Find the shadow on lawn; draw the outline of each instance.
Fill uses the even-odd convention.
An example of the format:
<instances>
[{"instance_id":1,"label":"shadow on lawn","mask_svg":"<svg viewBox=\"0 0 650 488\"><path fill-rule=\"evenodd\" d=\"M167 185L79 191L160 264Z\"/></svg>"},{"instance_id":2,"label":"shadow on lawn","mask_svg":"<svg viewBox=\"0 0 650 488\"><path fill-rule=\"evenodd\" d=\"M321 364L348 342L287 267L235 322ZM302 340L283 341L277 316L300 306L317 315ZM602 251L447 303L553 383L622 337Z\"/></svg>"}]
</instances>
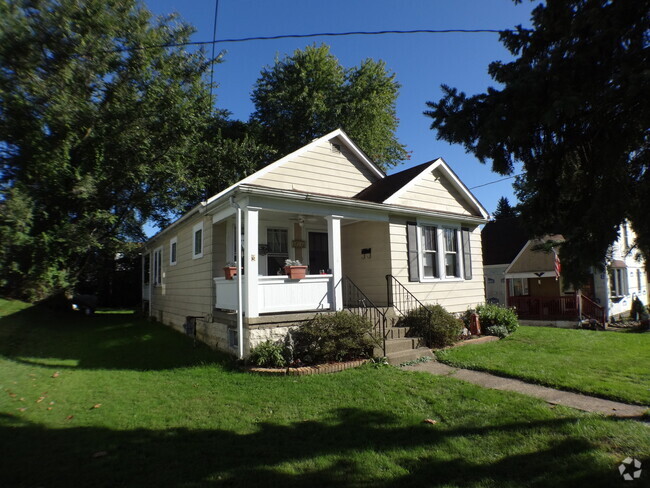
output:
<instances>
[{"instance_id":1,"label":"shadow on lawn","mask_svg":"<svg viewBox=\"0 0 650 488\"><path fill-rule=\"evenodd\" d=\"M86 316L78 313L55 311L36 306L0 318L0 355L17 362L58 368L157 370L169 369L211 363L227 368L232 367L233 362L230 356L216 352L199 343L194 347L192 340L169 327L142 319L134 314L101 314Z\"/></svg>"},{"instance_id":2,"label":"shadow on lawn","mask_svg":"<svg viewBox=\"0 0 650 488\"><path fill-rule=\"evenodd\" d=\"M0 416L0 463L4 462L2 481L4 486L271 486L292 487L331 486L371 486L381 488L411 486L469 486L592 487L617 485L620 479L615 467L604 469L597 462L596 448L587 441L568 438L560 432L575 419L560 419L493 426L446 429L440 425L419 424L407 427L397 425L397 418L387 414L359 409L334 410L333 422L301 422L288 425L258 424L258 431L248 434L238 434L224 430L191 430L185 429L117 431L98 427L51 429L27 423L10 415ZM508 434L542 436L549 440L545 449L491 462L478 462L472 457L463 458L458 449L467 451L470 443L478 451L496 440L506 443L513 441ZM401 474L389 474L384 469L395 469L394 463L403 468Z\"/></svg>"}]
</instances>

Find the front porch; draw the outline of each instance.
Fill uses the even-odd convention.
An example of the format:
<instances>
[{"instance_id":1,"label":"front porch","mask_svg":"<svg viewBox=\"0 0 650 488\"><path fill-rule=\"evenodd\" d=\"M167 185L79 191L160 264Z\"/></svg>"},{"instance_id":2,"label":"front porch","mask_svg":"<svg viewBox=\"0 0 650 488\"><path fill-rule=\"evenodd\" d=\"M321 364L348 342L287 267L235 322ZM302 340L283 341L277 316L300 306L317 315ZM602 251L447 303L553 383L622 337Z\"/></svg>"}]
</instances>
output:
<instances>
[{"instance_id":1,"label":"front porch","mask_svg":"<svg viewBox=\"0 0 650 488\"><path fill-rule=\"evenodd\" d=\"M334 291L335 287L332 274L319 274L317 275L307 275L302 279L290 279L287 275L264 276L256 276L257 285L249 288L257 290L257 314L271 314L289 312L321 311L332 309ZM215 309L224 310L238 310L238 292L237 279L229 280L223 277L215 277ZM245 274L242 278L242 300L245 304L249 300L246 291L249 287L247 282L248 278Z\"/></svg>"}]
</instances>

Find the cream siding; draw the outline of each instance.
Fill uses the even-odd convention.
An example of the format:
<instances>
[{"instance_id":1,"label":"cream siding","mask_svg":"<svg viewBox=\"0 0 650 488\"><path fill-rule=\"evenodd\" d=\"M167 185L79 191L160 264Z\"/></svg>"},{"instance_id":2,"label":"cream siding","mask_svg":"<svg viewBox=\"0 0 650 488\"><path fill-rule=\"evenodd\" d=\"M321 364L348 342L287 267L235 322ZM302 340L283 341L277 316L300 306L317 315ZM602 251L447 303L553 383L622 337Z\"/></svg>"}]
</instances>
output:
<instances>
[{"instance_id":1,"label":"cream siding","mask_svg":"<svg viewBox=\"0 0 650 488\"><path fill-rule=\"evenodd\" d=\"M473 209L469 202L454 188L452 184L442 172L438 170L434 170L421 178L394 201L395 204L432 210L454 213L464 215L480 216L477 210Z\"/></svg>"},{"instance_id":2,"label":"cream siding","mask_svg":"<svg viewBox=\"0 0 650 488\"><path fill-rule=\"evenodd\" d=\"M366 166L347 150L345 146L335 138L331 142L323 141L311 150L301 154L277 168L272 170L251 182L251 184L277 189L282 189L344 197L352 197L378 179ZM340 144L341 151L335 150L333 144Z\"/></svg>"},{"instance_id":3,"label":"cream siding","mask_svg":"<svg viewBox=\"0 0 650 488\"><path fill-rule=\"evenodd\" d=\"M470 240L472 263L472 272L473 276L471 280L461 280L447 281L443 280L430 282L408 282L408 270L406 224L406 219L398 218L392 218L389 225L392 269L392 274L412 293L421 301L426 304L439 304L451 312L462 312L469 308L485 302L485 289L482 259L480 229L477 227L472 230Z\"/></svg>"},{"instance_id":4,"label":"cream siding","mask_svg":"<svg viewBox=\"0 0 650 488\"><path fill-rule=\"evenodd\" d=\"M539 250L533 250L533 246L541 244L541 241L531 241L528 244L526 249L517 257L508 271L508 274L519 273L542 272L547 272L554 271L554 254L551 252L547 252Z\"/></svg>"},{"instance_id":5,"label":"cream siding","mask_svg":"<svg viewBox=\"0 0 650 488\"><path fill-rule=\"evenodd\" d=\"M158 320L181 330L187 316L206 316L212 312L212 274L213 270L212 245L213 226L210 218L197 214L184 222L176 228L177 244L177 264L170 267L169 258L169 240L164 235L150 243L148 247L154 249L163 244L162 275L162 284L153 288L151 304L152 316ZM203 220L203 257L193 260L193 227Z\"/></svg>"},{"instance_id":6,"label":"cream siding","mask_svg":"<svg viewBox=\"0 0 650 488\"><path fill-rule=\"evenodd\" d=\"M359 222L342 227L342 258L343 274L348 276L376 306L385 306L387 301L386 282L385 276L390 273L390 251L389 226L387 222ZM370 256L363 257L361 249L371 248Z\"/></svg>"}]
</instances>

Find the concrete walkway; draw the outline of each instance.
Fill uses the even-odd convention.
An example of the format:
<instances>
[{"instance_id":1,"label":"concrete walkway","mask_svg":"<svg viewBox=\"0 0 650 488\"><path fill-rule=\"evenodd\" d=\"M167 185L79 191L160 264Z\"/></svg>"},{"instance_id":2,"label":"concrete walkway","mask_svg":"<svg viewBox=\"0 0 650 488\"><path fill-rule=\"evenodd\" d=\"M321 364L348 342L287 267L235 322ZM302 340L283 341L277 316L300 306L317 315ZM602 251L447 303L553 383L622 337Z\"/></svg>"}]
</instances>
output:
<instances>
[{"instance_id":1,"label":"concrete walkway","mask_svg":"<svg viewBox=\"0 0 650 488\"><path fill-rule=\"evenodd\" d=\"M556 404L570 407L589 412L595 412L622 418L640 418L650 407L632 405L570 392L562 391L529 383L515 379L501 377L488 373L453 367L434 361L403 367L404 370L427 372L436 375L448 376L469 382L479 386L500 390L516 392L542 399L551 404Z\"/></svg>"}]
</instances>

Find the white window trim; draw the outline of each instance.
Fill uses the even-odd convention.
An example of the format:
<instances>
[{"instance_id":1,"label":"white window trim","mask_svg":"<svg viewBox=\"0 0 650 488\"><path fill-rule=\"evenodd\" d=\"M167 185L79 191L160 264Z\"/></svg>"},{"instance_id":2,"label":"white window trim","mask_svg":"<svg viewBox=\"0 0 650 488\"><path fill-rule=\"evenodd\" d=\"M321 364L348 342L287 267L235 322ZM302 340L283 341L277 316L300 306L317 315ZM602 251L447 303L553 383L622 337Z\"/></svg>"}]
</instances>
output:
<instances>
[{"instance_id":1,"label":"white window trim","mask_svg":"<svg viewBox=\"0 0 650 488\"><path fill-rule=\"evenodd\" d=\"M177 264L178 260L178 240L177 236L176 236L169 240L169 262L170 266L174 266ZM172 248L175 244L176 248L175 256L174 255L173 257L172 249ZM173 258L174 257L176 258L172 261Z\"/></svg>"},{"instance_id":2,"label":"white window trim","mask_svg":"<svg viewBox=\"0 0 650 488\"><path fill-rule=\"evenodd\" d=\"M153 250L153 257L152 261L153 267L153 278L152 282L154 286L158 286L162 284L163 266L163 247L161 246Z\"/></svg>"},{"instance_id":3,"label":"white window trim","mask_svg":"<svg viewBox=\"0 0 650 488\"><path fill-rule=\"evenodd\" d=\"M628 295L629 293L627 268L613 268L610 276L610 280L613 280L615 294L612 294L611 285L610 287L610 298L622 298Z\"/></svg>"},{"instance_id":4,"label":"white window trim","mask_svg":"<svg viewBox=\"0 0 650 488\"><path fill-rule=\"evenodd\" d=\"M423 221L417 220L417 245L418 255L419 281L423 283L438 282L459 282L466 281L464 277L464 266L462 248L462 239L461 226L452 224L429 221ZM424 262L423 257L424 251L422 248L422 226L436 227L436 237L437 249L436 254L439 277L428 277L424 276ZM460 276L447 277L445 273L446 267L445 262L444 229L451 229L456 230L457 264Z\"/></svg>"},{"instance_id":5,"label":"white window trim","mask_svg":"<svg viewBox=\"0 0 650 488\"><path fill-rule=\"evenodd\" d=\"M192 255L193 259L198 259L203 257L204 253L205 238L204 231L203 221L202 221L193 226L192 237ZM199 230L201 231L201 249L200 253L196 253L196 235Z\"/></svg>"}]
</instances>

